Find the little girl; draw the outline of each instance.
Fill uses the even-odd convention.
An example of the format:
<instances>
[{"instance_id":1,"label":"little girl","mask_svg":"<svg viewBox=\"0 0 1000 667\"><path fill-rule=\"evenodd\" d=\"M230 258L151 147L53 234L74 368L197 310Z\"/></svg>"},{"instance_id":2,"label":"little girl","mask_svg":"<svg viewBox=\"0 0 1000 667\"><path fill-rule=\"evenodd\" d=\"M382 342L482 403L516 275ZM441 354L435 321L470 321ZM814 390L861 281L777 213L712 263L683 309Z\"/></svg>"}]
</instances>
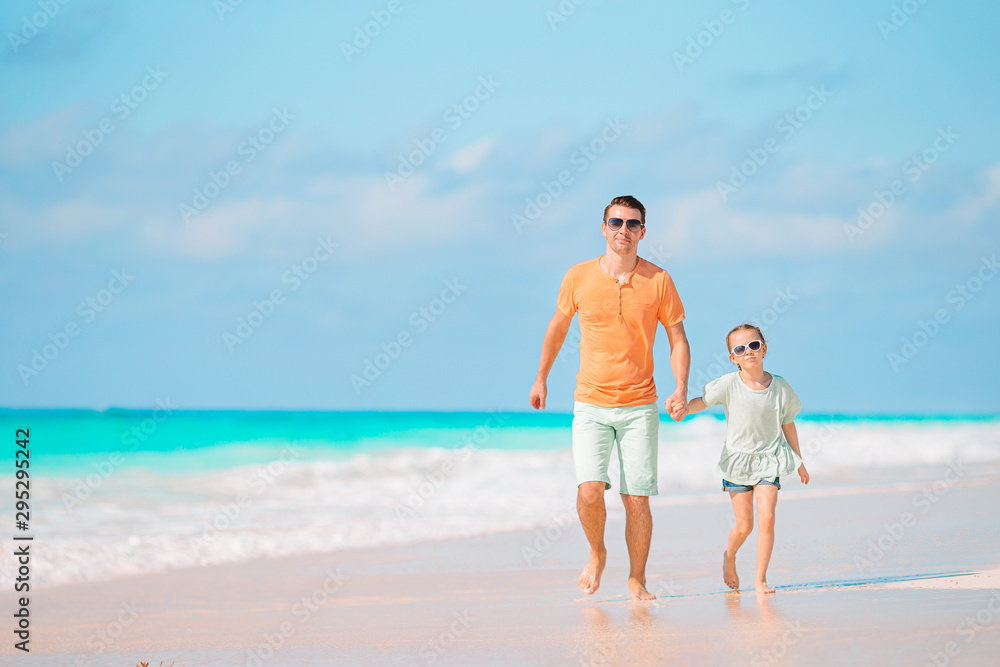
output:
<instances>
[{"instance_id":1,"label":"little girl","mask_svg":"<svg viewBox=\"0 0 1000 667\"><path fill-rule=\"evenodd\" d=\"M759 327L743 324L730 331L726 340L731 360L739 370L710 382L703 388L703 395L688 402L687 413L695 413L713 405L723 405L727 419L726 437L717 470L722 477L723 490L730 493L736 520L723 556L723 579L731 589L740 589L735 560L736 553L753 530L753 500L756 495L758 522L758 549L755 588L758 593L773 593L774 589L767 584L766 576L774 541L774 517L780 478L797 470L802 483L809 484L809 475L801 459L794 419L801 408L801 402L784 378L765 372L762 363L768 348Z\"/></svg>"}]
</instances>

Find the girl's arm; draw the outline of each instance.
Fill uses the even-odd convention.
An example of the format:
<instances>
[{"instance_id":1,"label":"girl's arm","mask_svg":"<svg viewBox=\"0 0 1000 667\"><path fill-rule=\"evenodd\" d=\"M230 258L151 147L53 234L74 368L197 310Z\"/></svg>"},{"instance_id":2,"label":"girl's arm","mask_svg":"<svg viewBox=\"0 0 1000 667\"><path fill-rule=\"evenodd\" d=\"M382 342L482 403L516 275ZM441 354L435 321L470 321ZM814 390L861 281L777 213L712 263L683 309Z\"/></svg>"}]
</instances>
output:
<instances>
[{"instance_id":1,"label":"girl's arm","mask_svg":"<svg viewBox=\"0 0 1000 667\"><path fill-rule=\"evenodd\" d=\"M797 432L794 422L790 422L781 426L785 438L795 453L801 458L801 454L798 441ZM803 483L808 484L809 480L809 475L803 463L799 467L798 472Z\"/></svg>"},{"instance_id":2,"label":"girl's arm","mask_svg":"<svg viewBox=\"0 0 1000 667\"><path fill-rule=\"evenodd\" d=\"M705 403L702 397L698 397L688 401L687 406L687 414L693 414L702 411L708 407Z\"/></svg>"}]
</instances>

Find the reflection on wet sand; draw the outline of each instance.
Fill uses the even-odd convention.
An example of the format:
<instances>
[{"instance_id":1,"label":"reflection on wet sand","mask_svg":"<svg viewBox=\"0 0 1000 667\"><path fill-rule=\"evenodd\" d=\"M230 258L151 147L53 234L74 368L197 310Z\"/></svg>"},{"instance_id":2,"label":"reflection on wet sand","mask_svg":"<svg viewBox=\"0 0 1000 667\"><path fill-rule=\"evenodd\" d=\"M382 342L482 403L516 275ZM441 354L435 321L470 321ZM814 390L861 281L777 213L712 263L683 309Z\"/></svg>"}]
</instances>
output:
<instances>
[{"instance_id":1,"label":"reflection on wet sand","mask_svg":"<svg viewBox=\"0 0 1000 667\"><path fill-rule=\"evenodd\" d=\"M780 603L774 595L762 594L753 594L742 596L737 593L723 595L727 613L731 620L740 645L750 648L750 665L774 664L788 653L791 647L798 643L803 633L800 622L787 621L780 612Z\"/></svg>"},{"instance_id":2,"label":"reflection on wet sand","mask_svg":"<svg viewBox=\"0 0 1000 667\"><path fill-rule=\"evenodd\" d=\"M596 606L584 607L581 611L581 644L579 665L597 665L631 663L646 663L662 661L664 657L664 637L659 627L660 613L654 613L647 603L631 603L627 620L623 618L616 623L609 612Z\"/></svg>"}]
</instances>

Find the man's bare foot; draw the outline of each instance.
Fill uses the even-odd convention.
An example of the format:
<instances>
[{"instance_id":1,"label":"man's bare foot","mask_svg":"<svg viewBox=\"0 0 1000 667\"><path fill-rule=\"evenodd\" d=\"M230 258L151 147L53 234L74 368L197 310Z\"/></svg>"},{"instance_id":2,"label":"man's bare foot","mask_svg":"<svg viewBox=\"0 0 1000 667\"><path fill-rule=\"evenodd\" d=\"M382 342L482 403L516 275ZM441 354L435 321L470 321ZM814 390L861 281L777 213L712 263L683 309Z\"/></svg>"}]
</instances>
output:
<instances>
[{"instance_id":1,"label":"man's bare foot","mask_svg":"<svg viewBox=\"0 0 1000 667\"><path fill-rule=\"evenodd\" d=\"M724 551L723 558L723 575L724 581L732 590L739 590L739 578L736 569L735 558L730 558L727 551Z\"/></svg>"},{"instance_id":2,"label":"man's bare foot","mask_svg":"<svg viewBox=\"0 0 1000 667\"><path fill-rule=\"evenodd\" d=\"M606 552L596 554L592 554L589 562L580 575L578 584L580 588L585 594L590 595L594 594L599 588L602 574L605 567L606 557Z\"/></svg>"},{"instance_id":3,"label":"man's bare foot","mask_svg":"<svg viewBox=\"0 0 1000 667\"><path fill-rule=\"evenodd\" d=\"M628 585L631 595L632 600L639 600L639 601L656 599L655 595L648 592L645 586L645 582L641 582L637 579L629 578Z\"/></svg>"},{"instance_id":4,"label":"man's bare foot","mask_svg":"<svg viewBox=\"0 0 1000 667\"><path fill-rule=\"evenodd\" d=\"M769 585L766 581L755 581L755 589L758 594L775 594L775 589Z\"/></svg>"}]
</instances>

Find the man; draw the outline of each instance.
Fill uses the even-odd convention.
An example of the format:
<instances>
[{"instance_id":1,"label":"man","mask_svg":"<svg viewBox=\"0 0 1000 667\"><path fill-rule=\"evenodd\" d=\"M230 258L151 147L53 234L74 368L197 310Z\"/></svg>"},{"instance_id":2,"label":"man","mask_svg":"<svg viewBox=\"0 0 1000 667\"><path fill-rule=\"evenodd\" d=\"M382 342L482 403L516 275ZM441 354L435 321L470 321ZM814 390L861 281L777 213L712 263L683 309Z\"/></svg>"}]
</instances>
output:
<instances>
[{"instance_id":1,"label":"man","mask_svg":"<svg viewBox=\"0 0 1000 667\"><path fill-rule=\"evenodd\" d=\"M529 398L534 409L544 409L547 395L546 379L566 336L574 313L578 314L581 332L580 355L572 428L574 463L578 485L577 510L590 547L590 558L579 579L579 588L588 595L597 591L606 562L604 535L606 512L603 493L611 486L607 467L616 442L621 466L620 489L626 512L626 540L630 561L628 585L633 600L650 600L656 598L646 590L645 568L650 546L652 526L648 497L657 494L657 456L659 413L653 375L652 350L658 321L665 327L671 350L671 363L677 390L664 402L673 419L680 421L686 413L690 352L683 326L684 310L669 273L637 256L638 243L645 235L645 208L634 196L615 197L605 210L601 230L607 241L604 255L572 267L565 275L558 296L557 309L548 326L543 343L539 370Z\"/></svg>"}]
</instances>

